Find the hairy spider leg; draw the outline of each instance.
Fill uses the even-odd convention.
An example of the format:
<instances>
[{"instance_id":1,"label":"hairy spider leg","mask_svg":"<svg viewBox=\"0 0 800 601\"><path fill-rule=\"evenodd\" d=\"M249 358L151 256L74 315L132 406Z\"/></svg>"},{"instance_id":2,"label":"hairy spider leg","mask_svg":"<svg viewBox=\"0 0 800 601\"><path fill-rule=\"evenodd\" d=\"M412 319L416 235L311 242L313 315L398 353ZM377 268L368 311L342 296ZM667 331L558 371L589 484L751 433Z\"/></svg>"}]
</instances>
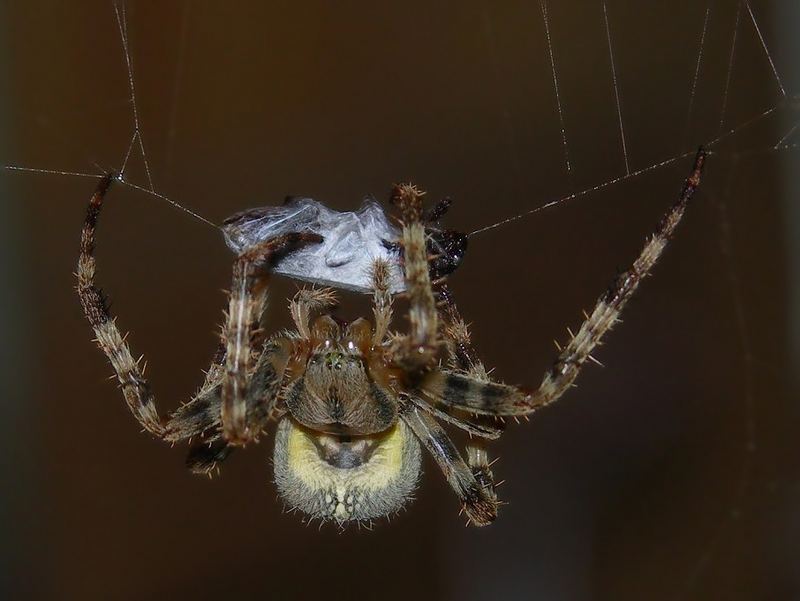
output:
<instances>
[{"instance_id":1,"label":"hairy spider leg","mask_svg":"<svg viewBox=\"0 0 800 601\"><path fill-rule=\"evenodd\" d=\"M463 509L472 523L478 526L488 525L497 517L497 502L493 495L489 494L483 483L477 480L471 468L467 466L456 447L439 423L427 412L410 403L406 403L401 406L400 417L409 426L416 436L424 445L439 466L448 482L461 501Z\"/></svg>"},{"instance_id":2,"label":"hairy spider leg","mask_svg":"<svg viewBox=\"0 0 800 601\"><path fill-rule=\"evenodd\" d=\"M649 274L672 236L700 182L706 154L702 147L696 155L691 174L687 179L677 200L663 216L656 229L630 268L618 276L597 302L594 309L558 356L552 368L547 371L539 388L533 392L493 382L482 382L454 371L449 372L431 371L421 383L420 388L438 404L480 414L504 416L522 416L527 415L557 400L573 383L581 369L603 337L619 320L620 312L636 290L641 280Z\"/></svg>"},{"instance_id":3,"label":"hairy spider leg","mask_svg":"<svg viewBox=\"0 0 800 601\"><path fill-rule=\"evenodd\" d=\"M90 199L81 235L77 274L77 291L85 316L95 332L95 341L111 363L130 411L146 431L171 442L189 439L195 436L205 437L207 432L212 431L208 440L218 447L225 379L229 376L227 357L231 348L238 350L230 341L243 339L229 319L222 336L223 340L207 372L204 383L190 401L179 408L164 422L159 416L151 388L138 361L134 360L130 348L111 315L106 297L95 282L96 266L96 227L106 194L117 176L111 172L102 177ZM240 398L236 399L245 409L245 431L256 437L266 423L273 408L289 352L289 342L279 339L266 346L245 375ZM237 260L238 273L245 274L252 280L258 279L259 267L280 252L287 252L299 244L318 240L314 235L287 234L255 249ZM245 303L257 317L246 324L250 333L263 312L263 304L248 302L245 297Z\"/></svg>"},{"instance_id":4,"label":"hairy spider leg","mask_svg":"<svg viewBox=\"0 0 800 601\"><path fill-rule=\"evenodd\" d=\"M403 224L401 237L402 241L406 282L409 300L409 312L410 334L400 338L400 344L396 347L393 362L404 369L411 388L416 388L415 383L426 372L433 369L436 356L440 346L439 317L430 276L429 260L422 208L422 193L411 185L395 186L392 201L400 207ZM480 476L484 473L467 465L451 440L432 414L474 433L493 438L500 434L496 429L484 428L452 417L443 412L437 412L410 394L401 405L400 416L433 456L449 483L461 501L471 523L481 526L491 523L497 516L497 501L492 483ZM376 312L379 303L386 303L379 290L385 287L380 280L380 269L374 271L376 295ZM434 213L437 218L446 210L447 204L440 203Z\"/></svg>"},{"instance_id":5,"label":"hairy spider leg","mask_svg":"<svg viewBox=\"0 0 800 601\"><path fill-rule=\"evenodd\" d=\"M222 435L221 420L221 384L215 388L215 394L207 396L202 402L193 402L176 411L174 417L167 423L167 440L179 440L196 435L200 438L190 449L186 461L187 466L194 473L208 474L222 461L228 457L235 447ZM253 372L248 382L245 397L247 427L254 441L263 431L275 414L286 368L292 354L292 343L288 338L276 337L266 343L257 361ZM173 438L173 432L179 435Z\"/></svg>"},{"instance_id":6,"label":"hairy spider leg","mask_svg":"<svg viewBox=\"0 0 800 601\"><path fill-rule=\"evenodd\" d=\"M372 341L373 345L381 345L385 339L389 331L393 316L392 307L393 298L390 292L390 266L384 259L377 259L373 262L372 269L373 297L374 333Z\"/></svg>"},{"instance_id":7,"label":"hairy spider leg","mask_svg":"<svg viewBox=\"0 0 800 601\"><path fill-rule=\"evenodd\" d=\"M472 343L468 325L462 318L450 289L445 280L435 286L436 297L440 318L442 334L448 349L448 366L453 370L464 373L473 380L488 382L490 378ZM499 504L496 492L497 487L486 447L485 438L497 438L504 431L504 422L487 416L466 416L462 414L461 422L472 426L480 425L494 435L484 435L468 430L471 434L478 434L478 439L471 437L466 446L467 456L467 463L476 479L482 486L486 494L494 500L496 508ZM451 409L451 414L458 411ZM444 410L443 415L449 415Z\"/></svg>"},{"instance_id":8,"label":"hairy spider leg","mask_svg":"<svg viewBox=\"0 0 800 601\"><path fill-rule=\"evenodd\" d=\"M310 317L312 312L330 308L337 304L337 299L334 290L330 288L301 288L295 295L289 304L290 313L301 338L307 339L311 337Z\"/></svg>"},{"instance_id":9,"label":"hairy spider leg","mask_svg":"<svg viewBox=\"0 0 800 601\"><path fill-rule=\"evenodd\" d=\"M234 263L225 334L227 348L225 370L222 386L222 434L231 445L242 446L256 438L260 431L249 427L247 420L247 390L256 359L251 347L254 336L260 328L260 319L266 305L269 274L275 261L303 244L321 242L323 237L312 233L288 233L250 247L238 257Z\"/></svg>"},{"instance_id":10,"label":"hairy spider leg","mask_svg":"<svg viewBox=\"0 0 800 601\"><path fill-rule=\"evenodd\" d=\"M85 316L95 333L95 342L110 361L122 389L125 400L132 414L146 431L159 437L164 437L165 428L158 414L153 393L140 365L140 361L134 360L125 336L121 334L110 312L107 298L95 282L96 264L95 254L97 224L106 194L117 177L115 173L108 173L100 179L90 199L85 220L82 228L77 273L77 291ZM204 383L194 398L202 398L211 393L221 380L222 372L213 362Z\"/></svg>"},{"instance_id":11,"label":"hairy spider leg","mask_svg":"<svg viewBox=\"0 0 800 601\"><path fill-rule=\"evenodd\" d=\"M395 361L413 379L421 375L435 364L438 347L438 317L430 278L425 227L422 221L422 199L423 193L413 186L406 184L400 184L393 187L392 202L400 208L402 223L401 244L403 251L405 276L409 306L408 314L410 333L398 339L399 347L395 353Z\"/></svg>"}]
</instances>

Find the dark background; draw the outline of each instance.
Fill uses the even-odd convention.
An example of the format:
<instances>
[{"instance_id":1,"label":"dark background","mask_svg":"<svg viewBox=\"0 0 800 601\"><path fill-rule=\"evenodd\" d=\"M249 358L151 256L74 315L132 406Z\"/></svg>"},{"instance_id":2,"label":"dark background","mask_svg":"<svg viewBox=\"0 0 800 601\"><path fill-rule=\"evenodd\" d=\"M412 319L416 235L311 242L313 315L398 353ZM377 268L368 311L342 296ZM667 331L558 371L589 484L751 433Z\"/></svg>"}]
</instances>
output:
<instances>
[{"instance_id":1,"label":"dark background","mask_svg":"<svg viewBox=\"0 0 800 601\"><path fill-rule=\"evenodd\" d=\"M563 401L508 432L493 448L505 506L495 524L482 530L464 528L455 498L431 461L410 510L370 531L305 528L294 515L283 515L271 481L270 439L231 458L214 481L194 477L183 468L183 452L139 434L80 313L72 279L84 206L95 184L88 179L8 172L0 174L2 297L2 488L0 518L4 597L62 599L362 598L557 599L799 599L798 359L797 150L768 151L798 120L796 109L786 107L714 146L703 187L668 251L597 355L606 368L589 367ZM456 202L447 224L466 232L625 174L600 1L550 1L551 30L573 171L566 173L540 6L535 2L385 3L129 2L127 12L141 123L157 190L217 222L243 208L280 202L285 194L308 194L341 209L354 208L367 193L385 199L392 182L408 180ZM688 173L689 158L473 237L466 261L451 282L485 361L503 381L536 385L554 356L553 339L563 340L619 269L629 264ZM111 2L0 2L1 163L90 172L120 166L132 128L123 56ZM720 119L737 2L713 2L690 128L685 123L706 3L609 0L608 5L631 171L687 151L779 103L781 96L746 10L742 9L724 124ZM217 232L156 200L120 187L111 195L99 234L99 275L136 353L144 352L162 413L192 395L213 350L232 258ZM751 3L788 92L798 90L795 2L755 0ZM268 320L277 329L289 325L285 300L296 285L275 282ZM364 299L351 299L342 308L350 317L366 310ZM128 177L144 185L142 164L134 159Z\"/></svg>"}]
</instances>

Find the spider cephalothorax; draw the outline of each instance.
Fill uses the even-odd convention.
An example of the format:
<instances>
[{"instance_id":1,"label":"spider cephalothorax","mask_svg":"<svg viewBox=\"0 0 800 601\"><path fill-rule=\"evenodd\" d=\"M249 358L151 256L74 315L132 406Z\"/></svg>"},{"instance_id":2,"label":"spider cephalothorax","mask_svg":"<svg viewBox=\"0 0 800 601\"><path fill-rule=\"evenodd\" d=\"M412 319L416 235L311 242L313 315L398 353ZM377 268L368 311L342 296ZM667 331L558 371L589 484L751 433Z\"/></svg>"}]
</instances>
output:
<instances>
[{"instance_id":1,"label":"spider cephalothorax","mask_svg":"<svg viewBox=\"0 0 800 601\"><path fill-rule=\"evenodd\" d=\"M399 401L396 393L397 383L392 381L387 353L380 341L374 339L372 326L363 318L343 326L327 314L317 318L310 330L310 337L293 340L283 396L288 413L280 421L276 438L274 456L275 478L279 493L292 506L310 515L342 521L371 519L394 513L404 505L415 488L420 468L420 447L406 425L398 420Z\"/></svg>"},{"instance_id":2,"label":"spider cephalothorax","mask_svg":"<svg viewBox=\"0 0 800 601\"><path fill-rule=\"evenodd\" d=\"M680 196L663 218L631 268L616 279L559 355L536 391L492 382L471 344L468 329L458 311L444 278L461 263L467 238L437 225L449 202L443 202L427 214L422 212L422 194L411 185L396 186L392 199L400 210L401 229L381 223L379 229L392 239L361 240L361 218L381 217L369 202L352 218L331 225L344 234L340 240L324 240L329 212L313 201L293 202L278 210L304 226L263 236L265 219L276 214L274 209L256 209L226 220L228 244L237 252L223 338L202 386L194 398L165 419L159 418L151 391L94 282L94 238L96 222L113 175L103 178L90 202L82 234L78 271L78 291L86 316L95 331L97 342L114 367L130 410L147 431L170 442L194 440L186 462L194 472L209 473L236 448L256 440L271 420L278 421L274 451L275 482L283 501L311 517L343 523L367 521L394 513L409 501L419 477L421 445L431 454L461 502L471 524L486 525L496 517L498 501L484 441L499 437L504 417L523 417L559 398L570 386L605 332L616 323L619 312L659 257L699 183L705 155L700 151ZM266 339L261 322L266 304L268 276L280 260L309 245L325 246L320 269L324 279L340 277L329 268L342 261L360 265L369 247L367 284L356 270L347 281L351 289L368 289L373 295L373 322L361 318L345 324L324 312L336 302L331 288L300 290L289 305L296 329ZM409 302L407 333L391 331L393 294L402 289ZM464 457L441 426L441 420L471 435ZM303 262L285 269L302 270Z\"/></svg>"},{"instance_id":3,"label":"spider cephalothorax","mask_svg":"<svg viewBox=\"0 0 800 601\"><path fill-rule=\"evenodd\" d=\"M325 315L318 318L311 329L311 336L294 345L301 348L293 353L284 398L288 410L299 423L309 428L330 434L347 436L376 434L387 430L397 420L398 404L389 381L385 356L382 347L373 345L371 324L361 318L343 328L331 316Z\"/></svg>"}]
</instances>

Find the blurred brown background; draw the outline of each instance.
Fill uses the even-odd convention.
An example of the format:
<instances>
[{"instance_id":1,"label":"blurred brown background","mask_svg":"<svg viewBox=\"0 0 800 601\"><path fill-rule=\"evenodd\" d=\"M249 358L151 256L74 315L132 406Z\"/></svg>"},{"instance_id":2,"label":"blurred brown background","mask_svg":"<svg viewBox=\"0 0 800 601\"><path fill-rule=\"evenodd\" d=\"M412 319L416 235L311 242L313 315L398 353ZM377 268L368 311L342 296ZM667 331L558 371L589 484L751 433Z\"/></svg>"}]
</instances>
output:
<instances>
[{"instance_id":1,"label":"blurred brown background","mask_svg":"<svg viewBox=\"0 0 800 601\"><path fill-rule=\"evenodd\" d=\"M786 107L714 147L703 187L670 249L598 354L606 368L589 367L566 399L510 431L494 447L505 506L496 524L481 530L464 528L455 499L431 461L410 511L370 531L305 528L295 516L283 515L271 483L270 440L232 457L214 481L195 478L183 468L183 451L140 435L91 339L72 289L79 229L92 180L2 172L2 389L3 491L0 506L3 598L59 599L375 598L394 599L800 599L797 368L798 333L798 151L767 151L799 118ZM286 194L308 194L341 209L356 207L367 193L384 199L392 182L407 179L456 202L447 224L467 232L624 174L601 2L576 0L549 3L551 29L573 171L566 173L540 6L535 2L469 2L452 3L128 2L128 28L144 138L157 189L215 221L243 208L279 202ZM553 337L562 340L619 269L628 265L689 172L690 158L473 237L467 259L451 282L485 361L502 380L536 385L554 356ZM132 129L124 59L110 1L0 3L1 163L90 172L120 166ZM162 412L191 395L212 352L232 259L216 231L143 194L115 189L100 230L100 276L136 352L144 352ZM609 0L608 7L631 169L643 168L717 137L737 6L735 0L713 2L690 129L685 123L706 3ZM781 96L746 9L742 10L723 131L779 103ZM751 1L788 92L797 91L796 2ZM285 301L296 285L283 281L275 284L269 319L276 329L288 325ZM345 316L365 310L363 298L344 305ZM142 165L135 161L128 176L144 184Z\"/></svg>"}]
</instances>

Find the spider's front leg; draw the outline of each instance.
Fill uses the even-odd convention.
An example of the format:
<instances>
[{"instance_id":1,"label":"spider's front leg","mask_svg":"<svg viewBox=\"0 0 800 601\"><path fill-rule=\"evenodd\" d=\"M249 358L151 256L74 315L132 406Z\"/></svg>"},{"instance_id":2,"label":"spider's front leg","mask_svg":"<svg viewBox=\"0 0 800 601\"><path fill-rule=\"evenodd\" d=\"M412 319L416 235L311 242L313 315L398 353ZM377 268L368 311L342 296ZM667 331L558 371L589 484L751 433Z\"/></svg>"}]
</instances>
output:
<instances>
[{"instance_id":1,"label":"spider's front leg","mask_svg":"<svg viewBox=\"0 0 800 601\"><path fill-rule=\"evenodd\" d=\"M287 233L249 248L238 257L234 264L227 319L223 334L226 344L226 359L222 387L222 405L221 416L223 436L228 443L240 446L254 439L261 431L249 427L247 418L248 396L247 392L256 360L252 347L252 342L260 326L260 319L266 305L269 273L273 264L284 255L304 244L321 242L323 237L312 233Z\"/></svg>"},{"instance_id":2,"label":"spider's front leg","mask_svg":"<svg viewBox=\"0 0 800 601\"><path fill-rule=\"evenodd\" d=\"M146 431L159 437L166 437L168 433L158 414L153 393L139 366L139 361L134 360L129 345L111 316L106 297L95 281L96 267L95 250L97 225L105 197L117 175L109 173L101 178L90 200L81 234L80 250L76 274L78 282L76 289L86 318L94 330L96 343L108 358L115 372L130 411ZM189 404L205 404L216 395L224 374L218 357L212 362L203 385Z\"/></svg>"},{"instance_id":3,"label":"spider's front leg","mask_svg":"<svg viewBox=\"0 0 800 601\"><path fill-rule=\"evenodd\" d=\"M425 377L419 387L432 399L443 406L485 415L512 416L526 415L557 400L572 384L586 361L592 358L591 353L617 321L624 306L634 293L642 279L649 274L672 236L699 184L706 155L701 148L696 156L692 171L685 183L678 199L663 216L653 234L629 269L617 277L608 289L598 300L593 310L558 356L553 366L545 375L538 389L532 392L498 383L480 381L455 371L447 372L434 371Z\"/></svg>"},{"instance_id":4,"label":"spider's front leg","mask_svg":"<svg viewBox=\"0 0 800 601\"><path fill-rule=\"evenodd\" d=\"M395 361L404 368L409 376L416 377L434 365L438 348L438 316L430 278L427 248L427 237L423 221L422 200L423 193L412 185L403 184L395 186L392 195L392 202L400 208L403 224L401 238L404 260L405 278L409 303L409 316L410 332L400 340L400 347L397 351Z\"/></svg>"},{"instance_id":5,"label":"spider's front leg","mask_svg":"<svg viewBox=\"0 0 800 601\"><path fill-rule=\"evenodd\" d=\"M144 378L138 362L134 360L124 336L120 332L111 316L107 300L102 291L95 283L96 260L94 255L96 227L105 197L116 176L110 173L101 178L90 200L81 234L80 251L76 275L78 280L77 291L86 318L94 330L96 343L109 359L122 389L127 404L131 412L144 429L152 434L162 437L164 430L155 405L153 394L148 383Z\"/></svg>"}]
</instances>

